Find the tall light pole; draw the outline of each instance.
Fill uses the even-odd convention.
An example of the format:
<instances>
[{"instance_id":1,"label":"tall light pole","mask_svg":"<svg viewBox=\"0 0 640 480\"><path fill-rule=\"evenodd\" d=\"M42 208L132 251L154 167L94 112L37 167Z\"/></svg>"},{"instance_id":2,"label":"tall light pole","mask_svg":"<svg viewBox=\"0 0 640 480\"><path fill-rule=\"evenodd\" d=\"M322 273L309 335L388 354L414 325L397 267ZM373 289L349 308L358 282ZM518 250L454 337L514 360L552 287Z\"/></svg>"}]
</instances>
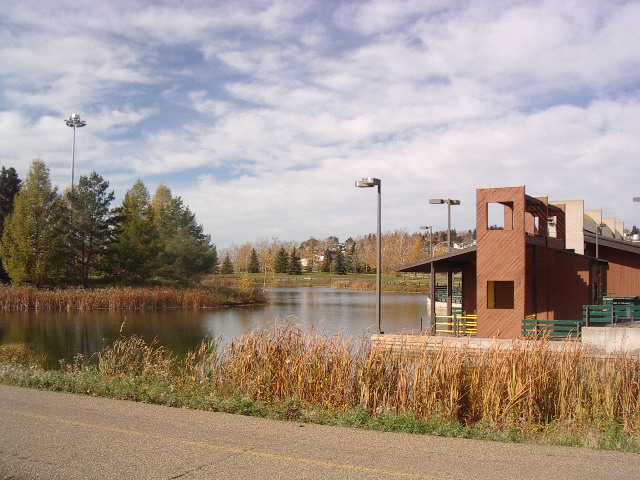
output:
<instances>
[{"instance_id":1,"label":"tall light pole","mask_svg":"<svg viewBox=\"0 0 640 480\"><path fill-rule=\"evenodd\" d=\"M429 249L430 257L434 256L433 255L432 244L432 226L421 226L418 228L425 230L429 230Z\"/></svg>"},{"instance_id":2,"label":"tall light pole","mask_svg":"<svg viewBox=\"0 0 640 480\"><path fill-rule=\"evenodd\" d=\"M71 177L71 189L73 192L74 184L74 174L75 152L75 146L76 128L80 128L85 126L86 122L82 120L77 113L73 113L69 118L65 120L66 125L73 128L72 156Z\"/></svg>"},{"instance_id":3,"label":"tall light pole","mask_svg":"<svg viewBox=\"0 0 640 480\"><path fill-rule=\"evenodd\" d=\"M595 256L597 260L599 257L599 241L598 243L599 234L601 235L602 229L601 231L602 228L607 226L606 224L602 223L601 223L596 226L595 239Z\"/></svg>"},{"instance_id":4,"label":"tall light pole","mask_svg":"<svg viewBox=\"0 0 640 480\"><path fill-rule=\"evenodd\" d=\"M456 200L448 198L449 199L430 199L429 202L431 204L447 204L448 216L447 242L448 247L448 251L451 251L451 208L450 210L451 205L460 205L460 200Z\"/></svg>"},{"instance_id":5,"label":"tall light pole","mask_svg":"<svg viewBox=\"0 0 640 480\"><path fill-rule=\"evenodd\" d=\"M355 186L359 188L367 188L377 186L377 230L376 234L377 240L377 259L376 282L376 315L378 327L377 331L379 334L383 333L381 330L381 254L381 180L373 177L363 178L360 180L355 182Z\"/></svg>"}]
</instances>

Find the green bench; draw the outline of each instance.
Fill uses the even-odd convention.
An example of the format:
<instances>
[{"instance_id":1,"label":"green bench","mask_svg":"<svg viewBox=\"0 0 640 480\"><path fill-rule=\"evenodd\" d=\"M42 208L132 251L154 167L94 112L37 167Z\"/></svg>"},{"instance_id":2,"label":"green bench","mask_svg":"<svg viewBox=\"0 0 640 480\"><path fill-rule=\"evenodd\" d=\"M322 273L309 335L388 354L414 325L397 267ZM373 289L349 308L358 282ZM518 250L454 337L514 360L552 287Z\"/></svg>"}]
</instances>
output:
<instances>
[{"instance_id":1,"label":"green bench","mask_svg":"<svg viewBox=\"0 0 640 480\"><path fill-rule=\"evenodd\" d=\"M580 334L582 325L582 321L578 320L551 320L529 319L522 319L522 336L537 337L535 338L546 336L553 338L563 338L578 337Z\"/></svg>"},{"instance_id":2,"label":"green bench","mask_svg":"<svg viewBox=\"0 0 640 480\"><path fill-rule=\"evenodd\" d=\"M636 296L615 296L607 295L602 297L602 301L603 305L640 305L640 297Z\"/></svg>"},{"instance_id":3,"label":"green bench","mask_svg":"<svg viewBox=\"0 0 640 480\"><path fill-rule=\"evenodd\" d=\"M436 301L445 302L447 301L448 295L446 288L445 290L437 290L436 293ZM453 293L452 296L452 302L455 303L461 303L462 297L462 295L458 293Z\"/></svg>"},{"instance_id":4,"label":"green bench","mask_svg":"<svg viewBox=\"0 0 640 480\"><path fill-rule=\"evenodd\" d=\"M583 322L585 326L596 325L602 325L607 324L612 325L624 321L634 322L640 319L640 305L628 304L610 304L606 305L583 305Z\"/></svg>"},{"instance_id":5,"label":"green bench","mask_svg":"<svg viewBox=\"0 0 640 480\"><path fill-rule=\"evenodd\" d=\"M539 337L546 336L557 338L576 337L580 335L583 326L597 326L614 325L621 322L631 322L640 321L640 297L615 297L610 296L602 298L605 304L601 305L583 305L583 320L554 320L522 319L522 335Z\"/></svg>"}]
</instances>

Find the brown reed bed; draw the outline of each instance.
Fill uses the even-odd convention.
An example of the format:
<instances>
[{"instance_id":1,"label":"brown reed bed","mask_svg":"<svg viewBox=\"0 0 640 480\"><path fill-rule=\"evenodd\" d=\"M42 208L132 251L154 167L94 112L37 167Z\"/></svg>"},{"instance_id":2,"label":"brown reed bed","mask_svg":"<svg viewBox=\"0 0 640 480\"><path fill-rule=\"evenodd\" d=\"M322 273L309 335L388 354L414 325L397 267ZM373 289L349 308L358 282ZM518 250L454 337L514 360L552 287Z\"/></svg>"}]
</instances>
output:
<instances>
[{"instance_id":1,"label":"brown reed bed","mask_svg":"<svg viewBox=\"0 0 640 480\"><path fill-rule=\"evenodd\" d=\"M217 307L227 305L265 302L264 294L258 289L241 289L220 285L207 287L191 288L165 287L114 287L95 289L84 289L74 288L49 290L32 287L20 287L4 286L0 287L0 310L9 311L80 311L103 310L113 311L122 310L152 310L173 308L190 309L197 309Z\"/></svg>"},{"instance_id":2,"label":"brown reed bed","mask_svg":"<svg viewBox=\"0 0 640 480\"><path fill-rule=\"evenodd\" d=\"M363 291L375 289L375 283L367 281L361 280L336 280L331 283L331 288L335 288L355 290L361 290Z\"/></svg>"},{"instance_id":3,"label":"brown reed bed","mask_svg":"<svg viewBox=\"0 0 640 480\"><path fill-rule=\"evenodd\" d=\"M253 400L264 404L291 399L339 412L365 408L374 414L394 413L415 415L426 421L437 418L466 425L490 424L497 428L524 427L532 429L553 423L584 431L617 422L629 434L635 436L640 425L640 360L637 355L595 356L575 343L563 350L551 349L548 341L517 341L509 348L497 346L481 351L460 347L425 348L416 354L415 350L383 351L372 350L368 337L328 336L315 331L305 332L295 326L283 325L246 334L221 351L219 344L205 344L187 358L183 366L186 375L200 382L211 384L218 393L240 392Z\"/></svg>"}]
</instances>

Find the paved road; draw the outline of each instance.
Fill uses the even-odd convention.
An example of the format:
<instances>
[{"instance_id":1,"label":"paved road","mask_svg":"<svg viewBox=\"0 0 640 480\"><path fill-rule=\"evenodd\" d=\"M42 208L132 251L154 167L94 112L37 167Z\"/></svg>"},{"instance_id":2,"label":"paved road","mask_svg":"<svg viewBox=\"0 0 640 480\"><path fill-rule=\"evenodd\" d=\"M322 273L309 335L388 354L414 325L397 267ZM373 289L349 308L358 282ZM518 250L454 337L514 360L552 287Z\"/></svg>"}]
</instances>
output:
<instances>
[{"instance_id":1,"label":"paved road","mask_svg":"<svg viewBox=\"0 0 640 480\"><path fill-rule=\"evenodd\" d=\"M51 392L0 386L0 479L134 479L393 479L400 478L436 480L445 479L625 479L640 478L640 455L564 447L532 446L403 434L374 432L352 429L301 424L174 408Z\"/></svg>"}]
</instances>

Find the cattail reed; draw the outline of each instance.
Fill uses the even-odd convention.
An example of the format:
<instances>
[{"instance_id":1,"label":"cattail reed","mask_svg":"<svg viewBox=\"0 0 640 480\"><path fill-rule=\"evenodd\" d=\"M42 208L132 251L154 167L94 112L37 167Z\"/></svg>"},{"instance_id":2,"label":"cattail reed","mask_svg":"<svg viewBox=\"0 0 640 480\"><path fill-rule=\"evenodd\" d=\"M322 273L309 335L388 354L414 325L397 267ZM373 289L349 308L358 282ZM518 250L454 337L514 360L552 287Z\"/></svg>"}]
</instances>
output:
<instances>
[{"instance_id":1,"label":"cattail reed","mask_svg":"<svg viewBox=\"0 0 640 480\"><path fill-rule=\"evenodd\" d=\"M188 376L211 385L220 393L240 393L265 404L288 399L295 399L336 412L364 408L375 414L394 412L414 415L425 420L436 418L471 426L483 422L502 427L547 424L557 422L590 428L617 418L628 432L637 432L640 420L640 361L638 355L596 356L576 342L568 343L564 349L550 348L550 341L515 341L510 347L495 345L491 349L475 350L468 347L440 346L430 349L428 343L418 351L402 346L396 350L373 349L368 337L328 336L314 330L306 332L294 325L284 324L246 334L223 349L219 343L203 344L198 354L192 354L186 370Z\"/></svg>"},{"instance_id":2,"label":"cattail reed","mask_svg":"<svg viewBox=\"0 0 640 480\"><path fill-rule=\"evenodd\" d=\"M331 288L335 288L355 290L371 290L375 289L375 283L370 281L358 280L353 281L351 280L336 280L331 283Z\"/></svg>"},{"instance_id":3,"label":"cattail reed","mask_svg":"<svg viewBox=\"0 0 640 480\"><path fill-rule=\"evenodd\" d=\"M261 302L265 300L262 292L256 289L248 290L241 290L222 285L208 287L192 288L153 287L86 289L60 289L48 290L31 287L0 287L0 309L7 311L80 311L103 310L113 311L122 310L153 310L170 308L197 309L215 307L232 304Z\"/></svg>"}]
</instances>

